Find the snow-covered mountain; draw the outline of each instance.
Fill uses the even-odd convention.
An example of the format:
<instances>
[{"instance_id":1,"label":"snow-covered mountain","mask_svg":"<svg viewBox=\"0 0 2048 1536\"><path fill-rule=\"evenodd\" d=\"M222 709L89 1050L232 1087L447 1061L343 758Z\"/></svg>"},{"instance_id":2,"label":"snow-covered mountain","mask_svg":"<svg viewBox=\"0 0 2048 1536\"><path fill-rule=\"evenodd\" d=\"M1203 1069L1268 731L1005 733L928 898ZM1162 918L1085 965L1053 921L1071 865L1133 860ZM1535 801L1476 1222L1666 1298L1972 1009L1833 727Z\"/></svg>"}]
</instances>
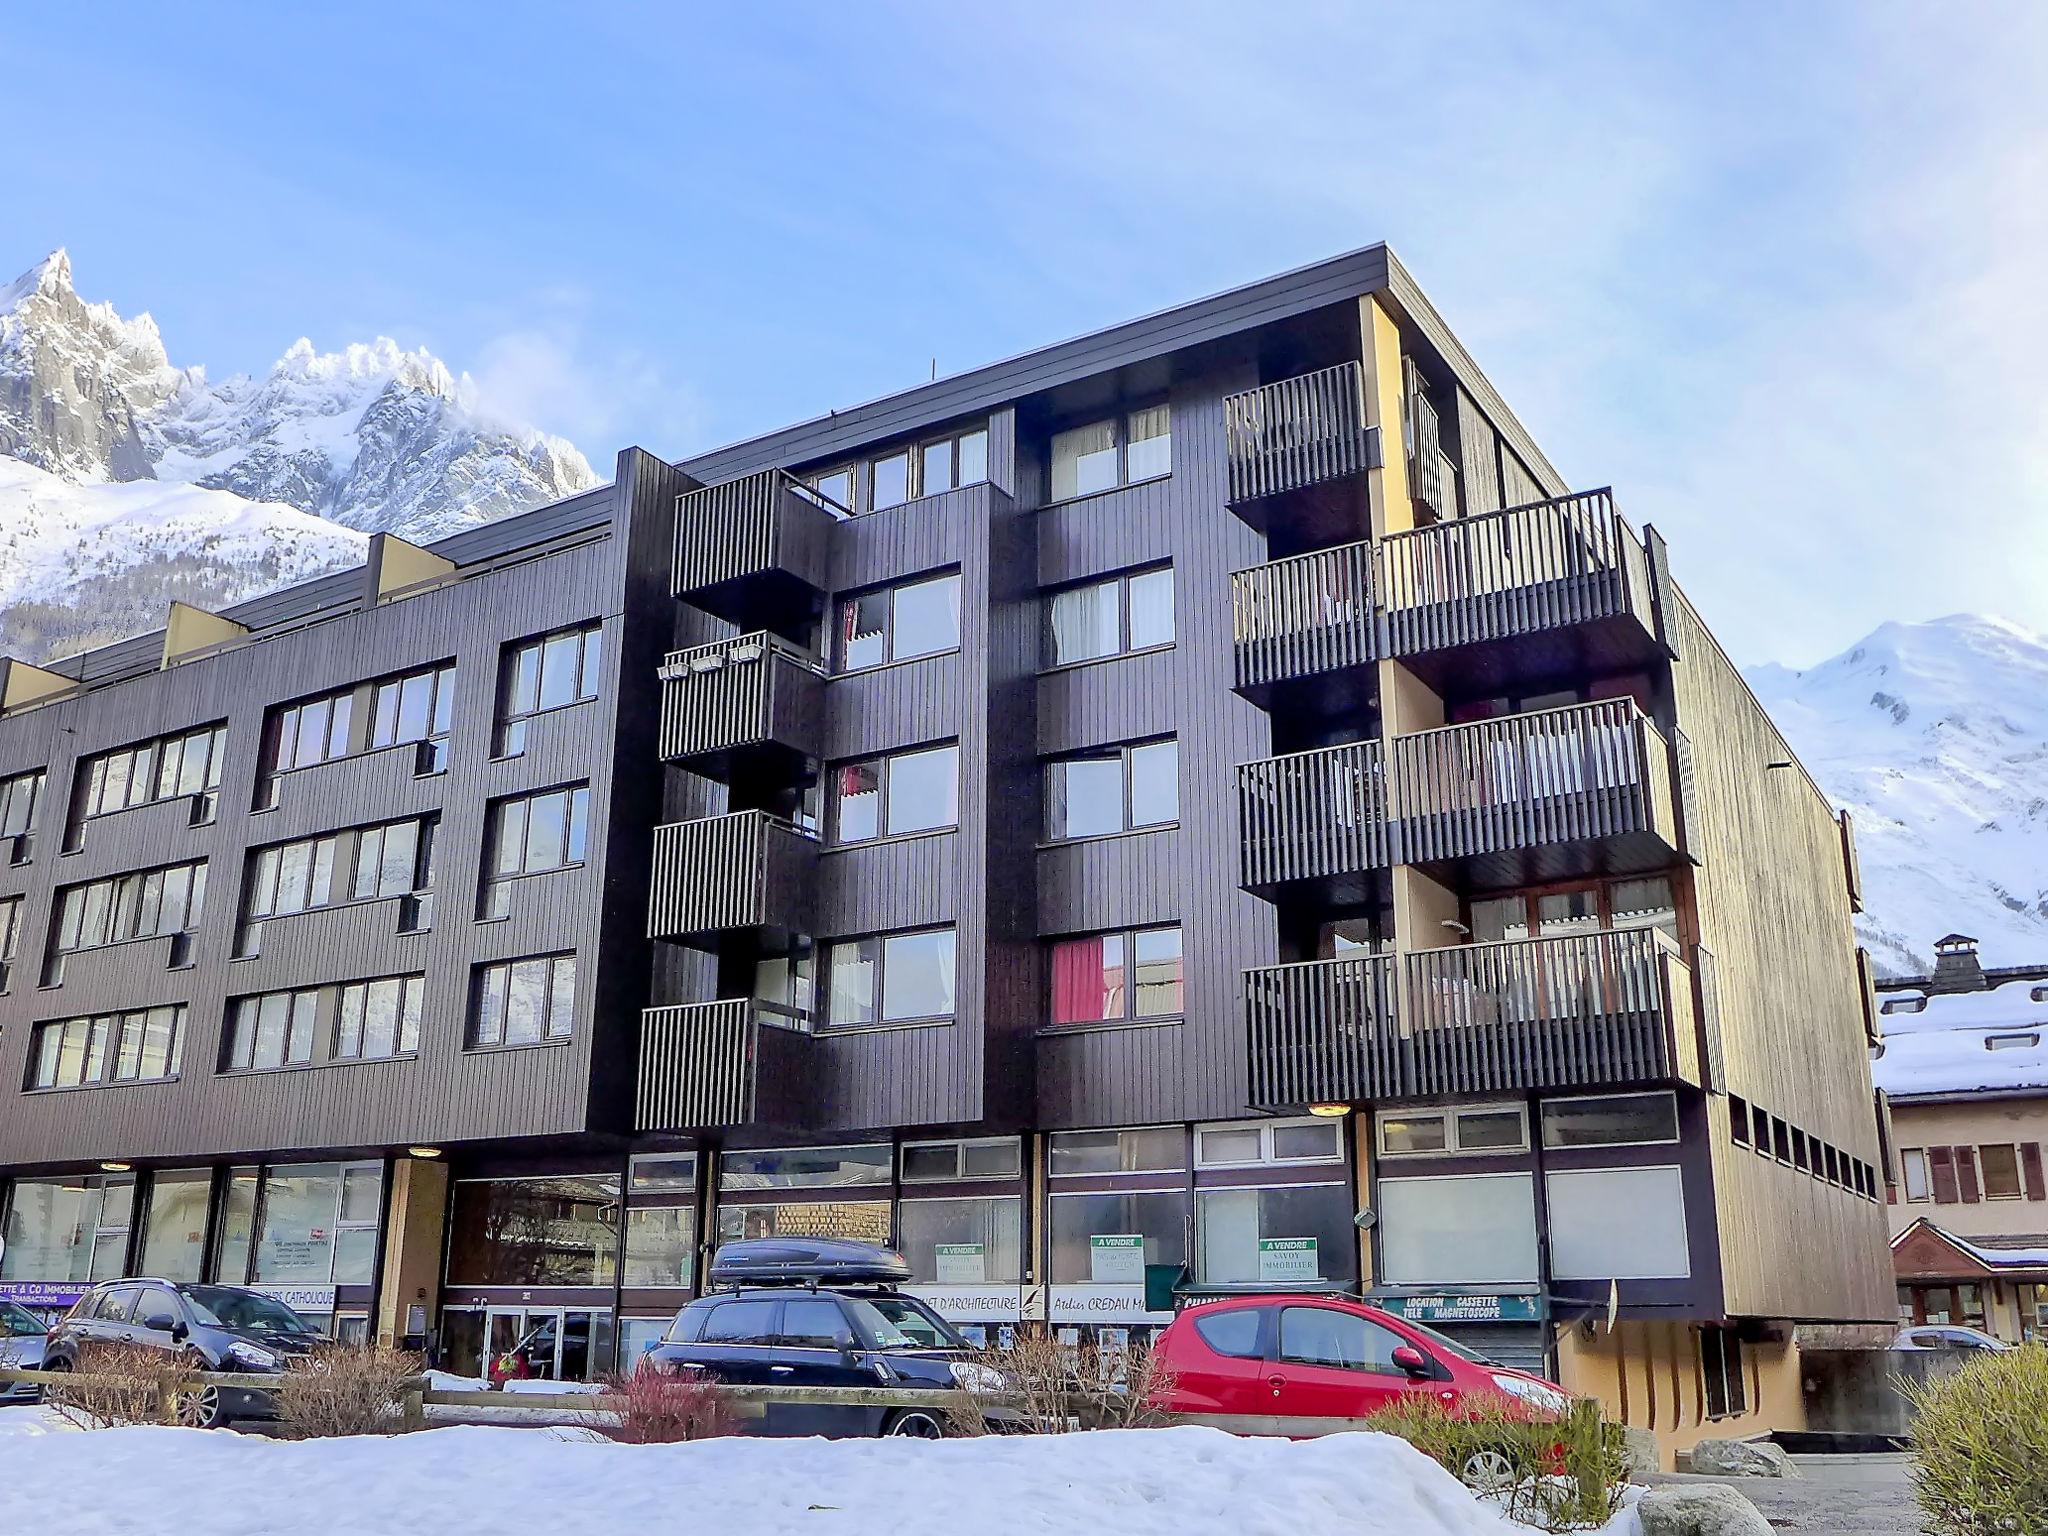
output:
<instances>
[{"instance_id":1,"label":"snow-covered mountain","mask_svg":"<svg viewBox=\"0 0 2048 1536\"><path fill-rule=\"evenodd\" d=\"M0 292L0 650L38 658L151 626L172 597L216 606L362 558L363 533L383 530L426 541L588 488L598 480L572 444L491 414L467 376L458 376L424 349L407 353L386 337L322 355L301 338L261 380L240 374L213 383L202 367L174 368L150 316L123 319L109 304L88 304L76 294L69 257L60 249Z\"/></svg>"},{"instance_id":2,"label":"snow-covered mountain","mask_svg":"<svg viewBox=\"0 0 2048 1536\"><path fill-rule=\"evenodd\" d=\"M2048 961L2048 638L2002 619L1961 615L1924 623L1887 623L1846 652L1802 672L1768 664L1745 675L1822 787L1854 814L1867 908L1858 925L1880 969L1892 975L1930 970L1933 940L1953 930L1978 937L1987 967Z\"/></svg>"}]
</instances>

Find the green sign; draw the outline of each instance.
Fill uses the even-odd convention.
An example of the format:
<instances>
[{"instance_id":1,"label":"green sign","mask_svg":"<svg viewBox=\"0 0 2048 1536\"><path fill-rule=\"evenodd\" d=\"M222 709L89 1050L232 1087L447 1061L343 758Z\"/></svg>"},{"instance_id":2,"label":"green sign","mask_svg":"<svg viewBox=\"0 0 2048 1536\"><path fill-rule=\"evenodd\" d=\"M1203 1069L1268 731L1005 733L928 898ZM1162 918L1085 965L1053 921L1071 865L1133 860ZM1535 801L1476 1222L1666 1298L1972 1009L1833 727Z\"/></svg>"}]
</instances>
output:
<instances>
[{"instance_id":1,"label":"green sign","mask_svg":"<svg viewBox=\"0 0 2048 1536\"><path fill-rule=\"evenodd\" d=\"M1539 1322L1543 1316L1542 1299L1536 1295L1512 1293L1439 1293L1374 1298L1373 1304L1391 1313L1417 1322L1452 1323Z\"/></svg>"},{"instance_id":2,"label":"green sign","mask_svg":"<svg viewBox=\"0 0 2048 1536\"><path fill-rule=\"evenodd\" d=\"M935 1244L935 1280L942 1284L979 1283L987 1280L984 1245L980 1243Z\"/></svg>"},{"instance_id":3,"label":"green sign","mask_svg":"<svg viewBox=\"0 0 2048 1536\"><path fill-rule=\"evenodd\" d=\"M1312 1237L1258 1238L1258 1279L1262 1282L1285 1282L1314 1281L1320 1278L1317 1238Z\"/></svg>"},{"instance_id":4,"label":"green sign","mask_svg":"<svg viewBox=\"0 0 2048 1536\"><path fill-rule=\"evenodd\" d=\"M1119 1284L1142 1285L1145 1280L1144 1237L1136 1234L1099 1234L1090 1236L1090 1281L1097 1284Z\"/></svg>"}]
</instances>

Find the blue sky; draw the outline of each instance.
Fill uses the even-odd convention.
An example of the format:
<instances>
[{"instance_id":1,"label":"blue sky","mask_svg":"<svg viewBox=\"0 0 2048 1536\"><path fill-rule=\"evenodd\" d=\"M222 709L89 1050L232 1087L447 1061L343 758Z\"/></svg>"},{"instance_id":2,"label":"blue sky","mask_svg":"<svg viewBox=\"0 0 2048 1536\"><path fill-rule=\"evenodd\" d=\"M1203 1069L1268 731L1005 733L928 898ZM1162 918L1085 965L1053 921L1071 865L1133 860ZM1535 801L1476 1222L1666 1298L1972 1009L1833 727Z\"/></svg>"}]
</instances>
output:
<instances>
[{"instance_id":1,"label":"blue sky","mask_svg":"<svg viewBox=\"0 0 2048 1536\"><path fill-rule=\"evenodd\" d=\"M505 410L572 437L601 470L626 442L678 456L950 372L1384 238L1390 241L1570 481L1614 485L1628 514L1666 530L1678 573L1739 659L1811 663L1881 623L1972 609L2048 624L2048 7L1860 4L1031 5L554 6L551 4L40 6L0 14L12 146L0 195L0 266L10 273L68 245L82 294L157 316L174 362L261 371L302 333L324 349L384 333L472 373Z\"/></svg>"}]
</instances>

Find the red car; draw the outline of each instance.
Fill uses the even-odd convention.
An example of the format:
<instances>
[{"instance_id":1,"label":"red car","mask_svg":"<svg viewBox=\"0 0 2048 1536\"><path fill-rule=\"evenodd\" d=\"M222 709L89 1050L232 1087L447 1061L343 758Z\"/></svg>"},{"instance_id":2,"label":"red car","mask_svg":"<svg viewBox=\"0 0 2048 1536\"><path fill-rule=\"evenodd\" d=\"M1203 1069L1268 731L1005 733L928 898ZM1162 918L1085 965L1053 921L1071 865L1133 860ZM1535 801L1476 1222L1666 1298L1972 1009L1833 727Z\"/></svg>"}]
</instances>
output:
<instances>
[{"instance_id":1,"label":"red car","mask_svg":"<svg viewBox=\"0 0 2048 1536\"><path fill-rule=\"evenodd\" d=\"M1572 1401L1560 1388L1528 1373L1491 1364L1436 1331L1350 1299L1324 1295L1249 1295L1195 1305L1177 1315L1153 1347L1168 1369L1158 1407L1177 1414L1351 1418L1369 1415L1406 1395L1426 1392L1453 1406L1469 1395L1503 1396L1542 1414L1562 1414Z\"/></svg>"}]
</instances>

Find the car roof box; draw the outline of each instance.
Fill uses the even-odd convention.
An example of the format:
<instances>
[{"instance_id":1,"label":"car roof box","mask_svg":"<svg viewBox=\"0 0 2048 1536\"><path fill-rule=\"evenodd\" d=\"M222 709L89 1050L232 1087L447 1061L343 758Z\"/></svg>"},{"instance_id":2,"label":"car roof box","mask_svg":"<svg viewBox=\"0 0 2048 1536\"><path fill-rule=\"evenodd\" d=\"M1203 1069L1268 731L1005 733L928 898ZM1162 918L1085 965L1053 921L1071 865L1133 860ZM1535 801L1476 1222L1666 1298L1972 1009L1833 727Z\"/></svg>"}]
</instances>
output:
<instances>
[{"instance_id":1,"label":"car roof box","mask_svg":"<svg viewBox=\"0 0 2048 1536\"><path fill-rule=\"evenodd\" d=\"M911 1279L910 1266L900 1253L870 1244L847 1240L793 1237L740 1240L721 1245L713 1256L709 1277L713 1285L825 1282L834 1283L899 1283Z\"/></svg>"}]
</instances>

